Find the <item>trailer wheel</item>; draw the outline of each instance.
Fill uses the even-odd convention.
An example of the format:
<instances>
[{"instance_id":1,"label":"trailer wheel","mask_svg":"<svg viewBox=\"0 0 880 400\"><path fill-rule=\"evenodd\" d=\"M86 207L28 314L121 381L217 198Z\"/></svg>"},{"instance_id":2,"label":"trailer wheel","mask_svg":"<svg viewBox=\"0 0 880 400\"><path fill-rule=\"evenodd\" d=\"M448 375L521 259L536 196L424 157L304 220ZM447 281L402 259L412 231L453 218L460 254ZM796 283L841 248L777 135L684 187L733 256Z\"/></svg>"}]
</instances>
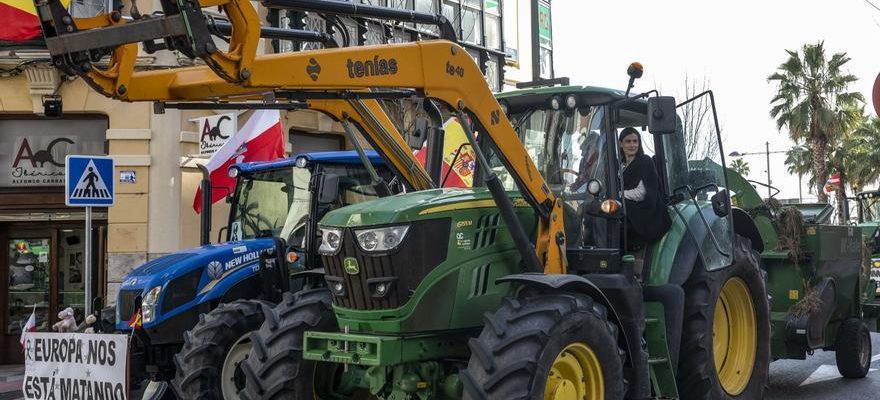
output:
<instances>
[{"instance_id":1,"label":"trailer wheel","mask_svg":"<svg viewBox=\"0 0 880 400\"><path fill-rule=\"evenodd\" d=\"M869 331L861 319L855 318L848 318L843 322L839 328L835 349L836 357L836 362L838 370L843 377L853 379L863 378L867 375L871 363L872 345Z\"/></svg>"},{"instance_id":2,"label":"trailer wheel","mask_svg":"<svg viewBox=\"0 0 880 400\"><path fill-rule=\"evenodd\" d=\"M318 398L315 394L331 387L335 369L339 364L321 363L301 359L305 331L337 331L337 323L331 307L331 295L326 288L304 290L293 294L285 293L282 302L273 309L265 309L266 320L257 332L252 335L253 347L243 367L247 382L241 398L250 400L271 399L300 400ZM321 399L331 399L335 396L325 395ZM321 379L330 380L326 384Z\"/></svg>"},{"instance_id":3,"label":"trailer wheel","mask_svg":"<svg viewBox=\"0 0 880 400\"><path fill-rule=\"evenodd\" d=\"M609 322L606 308L584 295L569 293L539 294L526 298L507 298L500 310L484 315L485 325L479 337L470 340L471 356L466 370L461 373L465 399L477 400L498 399L584 399L589 400L622 399L625 393L625 387L622 367L625 354L618 346L616 326Z\"/></svg>"},{"instance_id":4,"label":"trailer wheel","mask_svg":"<svg viewBox=\"0 0 880 400\"><path fill-rule=\"evenodd\" d=\"M221 304L209 313L203 315L193 329L184 333L184 345L180 352L174 356L176 375L172 382L172 387L178 398L189 399L233 400L239 398L239 393L244 387L245 381L240 365L247 355L251 346L249 338L250 333L259 329L264 319L263 305L271 304L257 300L237 300L233 302Z\"/></svg>"},{"instance_id":5,"label":"trailer wheel","mask_svg":"<svg viewBox=\"0 0 880 400\"><path fill-rule=\"evenodd\" d=\"M681 398L715 400L763 398L768 381L770 356L770 331L769 306L765 283L759 263L759 255L752 249L748 239L737 237L734 248L734 263L729 267L716 271L706 271L702 265L697 265L684 286L686 296L685 319L677 381Z\"/></svg>"}]
</instances>

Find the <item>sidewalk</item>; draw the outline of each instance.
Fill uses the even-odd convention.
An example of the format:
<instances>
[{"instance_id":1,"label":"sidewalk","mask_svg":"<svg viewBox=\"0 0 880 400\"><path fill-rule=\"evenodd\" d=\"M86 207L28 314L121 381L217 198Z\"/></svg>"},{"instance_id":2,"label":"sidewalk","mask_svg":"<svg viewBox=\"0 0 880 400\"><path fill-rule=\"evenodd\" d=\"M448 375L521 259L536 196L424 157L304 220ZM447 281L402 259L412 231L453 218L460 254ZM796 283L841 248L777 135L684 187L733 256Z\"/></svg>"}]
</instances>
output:
<instances>
[{"instance_id":1,"label":"sidewalk","mask_svg":"<svg viewBox=\"0 0 880 400\"><path fill-rule=\"evenodd\" d=\"M21 391L23 374L24 374L24 365L0 365L0 400L8 400L21 399L22 395Z\"/></svg>"}]
</instances>

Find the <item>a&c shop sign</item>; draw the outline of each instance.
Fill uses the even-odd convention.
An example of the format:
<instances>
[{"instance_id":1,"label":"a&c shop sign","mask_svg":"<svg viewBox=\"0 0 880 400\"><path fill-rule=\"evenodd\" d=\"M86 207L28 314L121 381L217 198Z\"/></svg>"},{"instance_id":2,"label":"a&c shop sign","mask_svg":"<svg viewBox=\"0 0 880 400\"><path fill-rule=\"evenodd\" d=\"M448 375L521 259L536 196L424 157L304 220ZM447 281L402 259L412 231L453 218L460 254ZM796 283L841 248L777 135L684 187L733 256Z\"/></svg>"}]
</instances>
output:
<instances>
[{"instance_id":1,"label":"a&c shop sign","mask_svg":"<svg viewBox=\"0 0 880 400\"><path fill-rule=\"evenodd\" d=\"M200 139L199 142L199 154L204 155L210 155L223 146L230 137L236 133L237 129L237 114L232 113L222 114L197 118L190 120L197 124Z\"/></svg>"},{"instance_id":2,"label":"a&c shop sign","mask_svg":"<svg viewBox=\"0 0 880 400\"><path fill-rule=\"evenodd\" d=\"M0 147L9 149L0 153L0 187L59 186L64 186L65 158L67 154L86 154L97 155L104 154L104 141L107 122L83 120L70 121L56 120L49 121L39 120L1 120L0 125ZM89 125L97 125L96 122L104 126L89 129Z\"/></svg>"}]
</instances>

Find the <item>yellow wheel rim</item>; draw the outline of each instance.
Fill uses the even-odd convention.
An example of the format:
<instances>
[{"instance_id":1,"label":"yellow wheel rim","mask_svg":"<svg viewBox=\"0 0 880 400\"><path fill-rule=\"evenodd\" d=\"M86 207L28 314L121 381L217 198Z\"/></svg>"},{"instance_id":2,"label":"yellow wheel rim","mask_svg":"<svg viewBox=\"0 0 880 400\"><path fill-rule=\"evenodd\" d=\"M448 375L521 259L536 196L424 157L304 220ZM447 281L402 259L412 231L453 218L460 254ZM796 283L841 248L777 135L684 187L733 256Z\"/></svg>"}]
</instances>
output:
<instances>
[{"instance_id":1,"label":"yellow wheel rim","mask_svg":"<svg viewBox=\"0 0 880 400\"><path fill-rule=\"evenodd\" d=\"M725 282L715 306L713 326L713 350L716 372L722 387L729 395L735 396L741 394L746 387L750 380L756 358L756 345L757 323L755 310L750 293L744 281L740 278L734 277Z\"/></svg>"},{"instance_id":2,"label":"yellow wheel rim","mask_svg":"<svg viewBox=\"0 0 880 400\"><path fill-rule=\"evenodd\" d=\"M599 400L604 399L604 385L601 366L598 359L592 350L586 345L582 343L572 343L565 347L557 356L554 361L548 376L544 394L544 400Z\"/></svg>"}]
</instances>

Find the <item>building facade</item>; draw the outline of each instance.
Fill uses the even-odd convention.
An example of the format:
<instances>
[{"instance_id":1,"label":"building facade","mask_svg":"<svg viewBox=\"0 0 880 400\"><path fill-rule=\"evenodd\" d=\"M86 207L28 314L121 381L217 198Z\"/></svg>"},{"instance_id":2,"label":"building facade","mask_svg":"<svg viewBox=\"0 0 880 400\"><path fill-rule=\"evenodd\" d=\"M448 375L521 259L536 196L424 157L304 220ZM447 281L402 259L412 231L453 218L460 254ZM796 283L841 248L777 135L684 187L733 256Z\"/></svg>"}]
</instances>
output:
<instances>
[{"instance_id":1,"label":"building facade","mask_svg":"<svg viewBox=\"0 0 880 400\"><path fill-rule=\"evenodd\" d=\"M196 165L206 163L207 131L221 119L240 128L252 112L166 110L164 114L156 114L151 103L127 103L108 99L91 90L81 79L63 76L49 64L46 51L35 45L0 43L0 148L0 229L0 259L8 261L0 271L0 300L0 327L0 364L20 362L18 336L31 311L36 310L38 330L49 330L59 311L71 306L81 322L85 302L84 209L64 206L64 159L67 154L111 155L115 161L114 177L117 197L114 207L94 210L92 277L96 294L112 303L124 276L134 268L156 257L199 245L199 218L191 207L201 176ZM448 18L473 57L483 66L487 82L496 91L539 77L552 78L552 51L549 24L550 3L543 0L364 0L379 5L442 13ZM347 36L314 14L262 11L264 18L275 26L312 29L332 32L338 41L353 46L426 39L436 35L436 28L406 24L391 24L380 21L344 20ZM340 125L325 115L307 110L282 113L282 124L288 136L287 152L349 149ZM191 62L170 52L139 55L138 65L146 69ZM211 241L223 240L220 229L227 224L228 205L221 201L214 205ZM263 40L261 53L306 50L320 45ZM55 106L56 97L64 109L62 118L45 117L44 105ZM539 13L547 27L532 29ZM534 38L548 42L536 47Z\"/></svg>"}]
</instances>

